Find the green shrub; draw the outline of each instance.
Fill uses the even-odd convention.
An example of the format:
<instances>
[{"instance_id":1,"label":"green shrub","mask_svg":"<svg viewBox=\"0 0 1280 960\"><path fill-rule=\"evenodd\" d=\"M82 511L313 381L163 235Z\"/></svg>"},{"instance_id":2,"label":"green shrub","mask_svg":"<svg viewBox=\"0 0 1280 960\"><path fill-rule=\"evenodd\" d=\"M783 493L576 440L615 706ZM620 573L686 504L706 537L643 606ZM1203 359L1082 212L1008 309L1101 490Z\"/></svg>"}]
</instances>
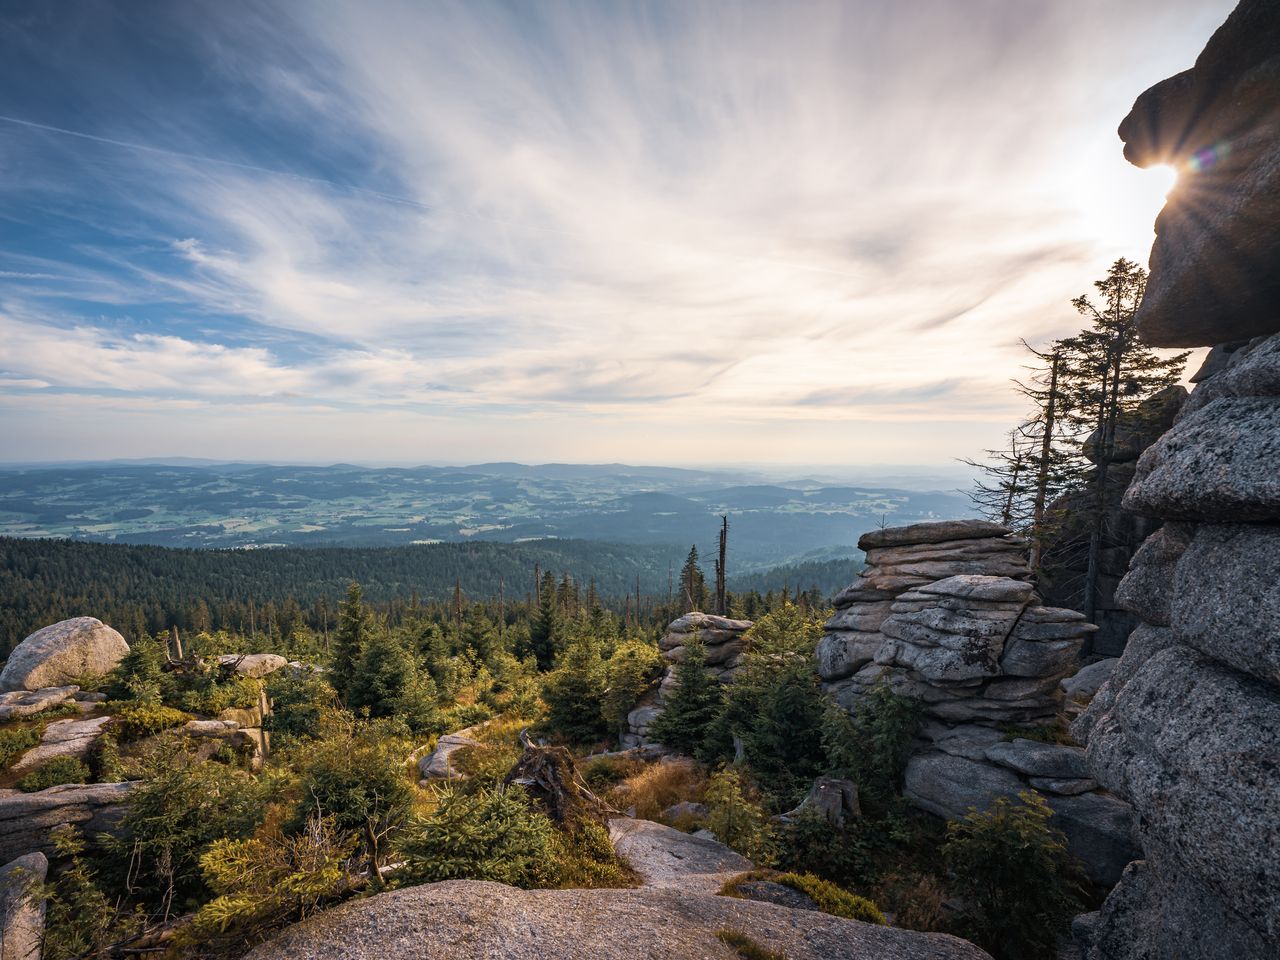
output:
<instances>
[{"instance_id":1,"label":"green shrub","mask_svg":"<svg viewBox=\"0 0 1280 960\"><path fill-rule=\"evenodd\" d=\"M345 693L347 706L355 713L372 717L396 717L414 731L438 730L440 721L436 685L430 674L419 669L416 659L396 636L384 630L367 639L355 663L352 676L348 678Z\"/></svg>"},{"instance_id":2,"label":"green shrub","mask_svg":"<svg viewBox=\"0 0 1280 960\"><path fill-rule=\"evenodd\" d=\"M724 928L716 931L716 937L727 946L734 950L741 960L787 960L784 954L764 947L748 935L738 930Z\"/></svg>"},{"instance_id":3,"label":"green shrub","mask_svg":"<svg viewBox=\"0 0 1280 960\"><path fill-rule=\"evenodd\" d=\"M643 760L629 756L606 756L595 759L587 759L579 763L579 772L583 780L594 793L600 794L645 769L646 765Z\"/></svg>"},{"instance_id":4,"label":"green shrub","mask_svg":"<svg viewBox=\"0 0 1280 960\"><path fill-rule=\"evenodd\" d=\"M202 762L175 743L164 743L143 763L142 778L131 791L118 834L102 836L108 864L115 870L112 889L129 892L152 913L171 908L177 914L200 904L209 894L198 862L211 843L221 839L235 840L251 835L263 817L267 800L279 791L280 784L268 777L258 779L218 763Z\"/></svg>"},{"instance_id":5,"label":"green shrub","mask_svg":"<svg viewBox=\"0 0 1280 960\"><path fill-rule=\"evenodd\" d=\"M215 716L228 709L252 709L258 704L262 688L261 681L253 678L238 675L221 682L211 679L206 682L194 684L189 688L171 695L171 702L183 710L193 713Z\"/></svg>"},{"instance_id":6,"label":"green shrub","mask_svg":"<svg viewBox=\"0 0 1280 960\"><path fill-rule=\"evenodd\" d=\"M41 739L41 733L39 727L0 728L0 768L7 769L28 750L37 745Z\"/></svg>"},{"instance_id":7,"label":"green shrub","mask_svg":"<svg viewBox=\"0 0 1280 960\"><path fill-rule=\"evenodd\" d=\"M322 675L309 672L296 672L286 669L274 672L267 680L266 690L272 705L272 713L264 719L263 728L269 731L274 739L310 739L318 735L323 714L338 707L337 693Z\"/></svg>"},{"instance_id":8,"label":"green shrub","mask_svg":"<svg viewBox=\"0 0 1280 960\"><path fill-rule=\"evenodd\" d=\"M766 881L787 886L808 896L820 911L847 919L853 919L880 925L887 925L887 920L877 906L871 901L842 888L831 882L807 873L783 872L767 869L758 869L735 876L725 883L720 891L723 896L742 897L741 887L751 881Z\"/></svg>"},{"instance_id":9,"label":"green shrub","mask_svg":"<svg viewBox=\"0 0 1280 960\"><path fill-rule=\"evenodd\" d=\"M954 890L968 901L971 907L965 923L969 937L1001 960L1050 955L1059 932L1081 905L1080 871L1077 862L1068 855L1064 834L1048 825L1052 812L1044 798L1032 791L1020 792L1018 805L1003 797L997 798L986 813L971 811L964 819L949 823L943 853L954 879Z\"/></svg>"},{"instance_id":10,"label":"green shrub","mask_svg":"<svg viewBox=\"0 0 1280 960\"><path fill-rule=\"evenodd\" d=\"M526 888L554 886L559 876L556 867L556 828L545 815L535 810L521 791L493 789L468 794L444 785L440 790L436 811L406 828L398 852L406 862L396 875L397 884L403 886L454 879L488 880Z\"/></svg>"},{"instance_id":11,"label":"green shrub","mask_svg":"<svg viewBox=\"0 0 1280 960\"><path fill-rule=\"evenodd\" d=\"M914 738L920 723L921 711L919 701L894 694L889 684L882 679L873 686L857 705L852 717L835 703L829 708L822 726L822 740L830 768L858 783L860 800L875 812L884 812L898 792Z\"/></svg>"},{"instance_id":12,"label":"green shrub","mask_svg":"<svg viewBox=\"0 0 1280 960\"><path fill-rule=\"evenodd\" d=\"M187 722L189 716L181 711L173 708L153 703L129 703L117 710L108 725L119 742L128 742L154 735Z\"/></svg>"},{"instance_id":13,"label":"green shrub","mask_svg":"<svg viewBox=\"0 0 1280 960\"><path fill-rule=\"evenodd\" d=\"M709 809L708 827L720 841L761 866L771 863L775 855L775 839L770 820L760 805L749 797L742 775L734 767L726 767L712 777L706 791L705 801Z\"/></svg>"},{"instance_id":14,"label":"green shrub","mask_svg":"<svg viewBox=\"0 0 1280 960\"><path fill-rule=\"evenodd\" d=\"M145 704L159 704L172 690L175 682L173 676L161 670L168 658L166 648L160 643L145 637L134 642L129 651L108 676L105 691L110 700L135 701Z\"/></svg>"},{"instance_id":15,"label":"green shrub","mask_svg":"<svg viewBox=\"0 0 1280 960\"><path fill-rule=\"evenodd\" d=\"M881 837L876 836L877 826L862 818L850 819L843 830L835 828L820 811L807 807L778 832L778 864L780 868L799 873L811 873L840 885L863 887L874 877L872 847Z\"/></svg>"},{"instance_id":16,"label":"green shrub","mask_svg":"<svg viewBox=\"0 0 1280 960\"><path fill-rule=\"evenodd\" d=\"M24 792L36 792L54 786L65 784L84 784L90 779L90 770L76 757L63 756L51 759L30 772L19 781L18 788Z\"/></svg>"},{"instance_id":17,"label":"green shrub","mask_svg":"<svg viewBox=\"0 0 1280 960\"><path fill-rule=\"evenodd\" d=\"M555 885L564 888L608 888L636 886L639 879L633 869L616 854L606 827L594 820L581 819L568 832L557 830L552 834L555 866Z\"/></svg>"},{"instance_id":18,"label":"green shrub","mask_svg":"<svg viewBox=\"0 0 1280 960\"><path fill-rule=\"evenodd\" d=\"M685 646L684 659L674 668L675 688L665 697L663 710L653 721L648 730L649 738L689 756L707 756L709 728L721 710L724 696L723 687L707 667L705 649L700 640L695 635Z\"/></svg>"},{"instance_id":19,"label":"green shrub","mask_svg":"<svg viewBox=\"0 0 1280 960\"><path fill-rule=\"evenodd\" d=\"M611 732L620 734L626 732L627 717L638 701L651 687L662 671L663 659L654 644L638 641L627 641L617 648L604 665L605 686L601 702L601 714L606 726Z\"/></svg>"},{"instance_id":20,"label":"green shrub","mask_svg":"<svg viewBox=\"0 0 1280 960\"><path fill-rule=\"evenodd\" d=\"M123 940L141 930L146 920L144 915L123 911L118 900L106 894L94 868L84 857L85 843L76 828L66 824L53 828L49 835L61 868L50 872L50 879L37 889L37 897L44 900L45 918L42 944L44 960L64 960L93 955L103 948Z\"/></svg>"},{"instance_id":21,"label":"green shrub","mask_svg":"<svg viewBox=\"0 0 1280 960\"><path fill-rule=\"evenodd\" d=\"M577 637L571 641L557 660L557 668L545 678L542 697L547 706L547 727L571 743L588 744L598 742L610 729L602 714L602 702L606 688L605 670L597 641L588 637Z\"/></svg>"},{"instance_id":22,"label":"green shrub","mask_svg":"<svg viewBox=\"0 0 1280 960\"><path fill-rule=\"evenodd\" d=\"M437 732L448 732L467 728L476 725L492 718L494 714L491 709L480 703L459 704L442 712L441 718Z\"/></svg>"}]
</instances>

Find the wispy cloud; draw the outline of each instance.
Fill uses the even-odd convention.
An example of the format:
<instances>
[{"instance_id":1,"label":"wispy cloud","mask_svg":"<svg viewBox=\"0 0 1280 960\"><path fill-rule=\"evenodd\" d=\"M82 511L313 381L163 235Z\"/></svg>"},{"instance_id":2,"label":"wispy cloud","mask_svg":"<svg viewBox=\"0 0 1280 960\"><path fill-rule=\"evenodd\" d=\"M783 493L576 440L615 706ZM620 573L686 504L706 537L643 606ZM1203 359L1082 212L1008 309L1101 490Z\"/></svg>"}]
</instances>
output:
<instances>
[{"instance_id":1,"label":"wispy cloud","mask_svg":"<svg viewBox=\"0 0 1280 960\"><path fill-rule=\"evenodd\" d=\"M1076 322L1066 304L1116 255L1142 257L1158 200L1120 159L1112 127L1141 88L1188 63L1231 0L1131 4L873 3L602 5L379 1L228 8L205 5L103 25L91 4L61 34L37 17L14 33L14 51L57 70L65 106L34 117L0 98L0 136L8 196L23 199L0 237L0 279L10 281L0 317L0 392L21 391L33 416L61 390L145 399L194 399L210 428L257 402L277 411L261 430L334 406L387 425L418 425L421 436L468 444L476 456L508 455L499 417L544 421L521 441L565 459L594 459L620 442L648 444L629 459L672 459L662 440L703 423L718 457L746 438L793 460L822 461L832 428L893 447L874 459L932 460L985 446L1013 412L1006 381L1018 372L1018 341L1065 333ZM137 34L177 43L181 62L148 56ZM867 424L898 423L890 440Z\"/></svg>"}]
</instances>

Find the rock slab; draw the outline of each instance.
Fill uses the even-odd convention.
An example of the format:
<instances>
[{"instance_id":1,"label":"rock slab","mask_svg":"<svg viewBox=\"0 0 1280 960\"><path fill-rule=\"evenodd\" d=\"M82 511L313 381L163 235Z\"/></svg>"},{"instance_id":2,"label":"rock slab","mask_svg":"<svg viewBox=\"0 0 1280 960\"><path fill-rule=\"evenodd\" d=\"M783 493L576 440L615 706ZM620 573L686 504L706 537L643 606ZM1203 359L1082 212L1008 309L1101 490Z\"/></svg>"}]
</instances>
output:
<instances>
[{"instance_id":1,"label":"rock slab","mask_svg":"<svg viewBox=\"0 0 1280 960\"><path fill-rule=\"evenodd\" d=\"M19 857L0 868L0 960L41 960L44 934L45 902L32 896L33 888L45 881L48 869L48 861L44 853L34 852Z\"/></svg>"}]
</instances>

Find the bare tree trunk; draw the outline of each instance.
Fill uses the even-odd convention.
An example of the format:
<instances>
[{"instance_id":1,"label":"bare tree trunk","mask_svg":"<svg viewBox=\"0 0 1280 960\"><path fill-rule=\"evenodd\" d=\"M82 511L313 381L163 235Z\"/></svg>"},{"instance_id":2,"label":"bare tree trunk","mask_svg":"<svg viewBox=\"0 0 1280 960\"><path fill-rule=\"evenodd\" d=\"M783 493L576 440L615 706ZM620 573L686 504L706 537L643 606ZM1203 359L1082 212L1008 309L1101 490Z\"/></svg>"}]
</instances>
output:
<instances>
[{"instance_id":1,"label":"bare tree trunk","mask_svg":"<svg viewBox=\"0 0 1280 960\"><path fill-rule=\"evenodd\" d=\"M1048 485L1049 469L1058 402L1057 388L1060 359L1060 352L1055 350L1052 356L1048 396L1045 408L1036 493L1033 509L1032 536L1030 564L1033 571L1039 571L1043 549L1044 533L1043 529Z\"/></svg>"}]
</instances>

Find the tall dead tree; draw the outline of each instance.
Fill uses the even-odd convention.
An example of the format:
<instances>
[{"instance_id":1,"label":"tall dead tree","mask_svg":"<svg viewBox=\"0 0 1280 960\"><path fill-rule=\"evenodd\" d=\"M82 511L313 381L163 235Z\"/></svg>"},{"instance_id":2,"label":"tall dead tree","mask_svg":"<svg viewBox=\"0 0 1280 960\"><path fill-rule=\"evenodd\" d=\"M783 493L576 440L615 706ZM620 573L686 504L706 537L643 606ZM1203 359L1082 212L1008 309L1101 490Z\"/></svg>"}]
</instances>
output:
<instances>
[{"instance_id":1,"label":"tall dead tree","mask_svg":"<svg viewBox=\"0 0 1280 960\"><path fill-rule=\"evenodd\" d=\"M722 515L722 524L719 534L718 557L715 563L715 611L718 616L725 616L727 612L726 565L728 522L727 515Z\"/></svg>"}]
</instances>

